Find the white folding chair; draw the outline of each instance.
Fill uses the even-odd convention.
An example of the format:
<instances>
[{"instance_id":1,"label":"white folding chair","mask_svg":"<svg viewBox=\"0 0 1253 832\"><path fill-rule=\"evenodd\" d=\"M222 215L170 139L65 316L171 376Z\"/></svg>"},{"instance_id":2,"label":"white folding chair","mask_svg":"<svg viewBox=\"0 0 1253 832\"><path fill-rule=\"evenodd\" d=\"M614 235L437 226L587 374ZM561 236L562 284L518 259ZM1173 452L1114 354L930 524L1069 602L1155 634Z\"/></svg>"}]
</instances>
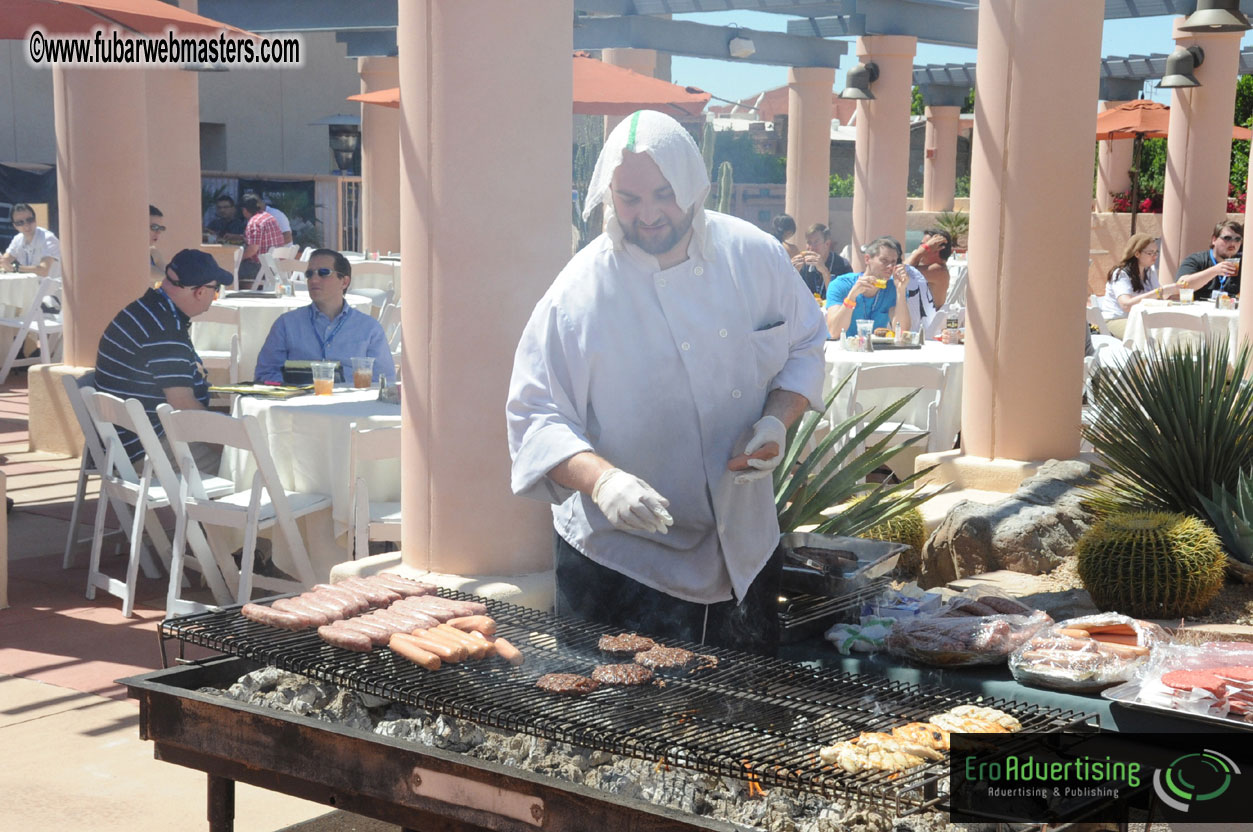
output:
<instances>
[{"instance_id":1,"label":"white folding chair","mask_svg":"<svg viewBox=\"0 0 1253 832\"><path fill-rule=\"evenodd\" d=\"M916 396L927 402L926 423L921 425L903 421L887 421L867 438L867 445L877 442L899 427L896 436L899 441L915 436L926 435L925 451L932 452L951 449L956 436L942 436L939 431L939 406L947 375L947 365L935 366L912 364L885 364L880 365L865 365L859 368L852 382L850 405L854 413L865 413L869 408L862 399L862 394L872 390L898 390L900 395L905 395L909 390L918 389Z\"/></svg>"},{"instance_id":2,"label":"white folding chair","mask_svg":"<svg viewBox=\"0 0 1253 832\"><path fill-rule=\"evenodd\" d=\"M259 423L254 416L236 417L200 410L176 411L166 403L156 408L180 469L179 499L183 507L175 532L174 555L176 562L180 558L187 529L193 522L239 529L245 533L239 569L223 568L224 575L239 604L250 600L253 586L283 592L307 588L317 581L296 521L300 517L331 506L330 495L288 491L282 486ZM249 488L216 497L208 493L188 445L192 441L218 445L251 454L256 468ZM295 580L254 575L255 546L259 531L276 526L289 547ZM223 558L217 555L217 562L223 565Z\"/></svg>"},{"instance_id":3,"label":"white folding chair","mask_svg":"<svg viewBox=\"0 0 1253 832\"><path fill-rule=\"evenodd\" d=\"M0 317L0 328L14 329L12 340L0 370L0 384L4 383L10 371L15 367L58 362L63 328L61 314L44 312L42 306L47 299L56 299L59 303L61 296L61 279L44 277L40 281L34 296L20 317ZM29 335L36 336L39 346L39 356L18 358L18 354Z\"/></svg>"},{"instance_id":4,"label":"white folding chair","mask_svg":"<svg viewBox=\"0 0 1253 832\"><path fill-rule=\"evenodd\" d=\"M1169 309L1144 309L1141 313L1141 320L1147 342L1154 345L1158 342L1158 330L1169 329L1199 333L1200 340L1206 338L1210 332L1209 317L1207 313L1196 315Z\"/></svg>"},{"instance_id":5,"label":"white folding chair","mask_svg":"<svg viewBox=\"0 0 1253 832\"><path fill-rule=\"evenodd\" d=\"M368 555L369 540L401 541L401 506L399 502L371 501L363 470L368 463L401 458L401 428L397 426L371 428L354 424L352 428L350 447L350 503L352 510L349 533L354 543L354 559Z\"/></svg>"},{"instance_id":6,"label":"white folding chair","mask_svg":"<svg viewBox=\"0 0 1253 832\"><path fill-rule=\"evenodd\" d=\"M366 260L352 264L352 280L348 290L348 294L354 294L370 298L374 317L379 317L383 307L397 296L395 285L398 274L396 264L391 262Z\"/></svg>"},{"instance_id":7,"label":"white folding chair","mask_svg":"<svg viewBox=\"0 0 1253 832\"><path fill-rule=\"evenodd\" d=\"M242 260L243 252L243 246L236 246L233 256L233 265L232 272L234 280L233 279L233 284L236 288L240 286L239 277L239 271Z\"/></svg>"},{"instance_id":8,"label":"white folding chair","mask_svg":"<svg viewBox=\"0 0 1253 832\"><path fill-rule=\"evenodd\" d=\"M1099 301L1096 295L1090 295L1088 303L1085 310L1088 324L1097 327L1098 334L1105 335L1110 335L1107 324L1099 305Z\"/></svg>"},{"instance_id":9,"label":"white folding chair","mask_svg":"<svg viewBox=\"0 0 1253 832\"><path fill-rule=\"evenodd\" d=\"M105 456L103 443L83 399L80 388L94 388L95 374L94 369L77 378L70 375L61 376L66 395L84 438L74 503L72 508L63 560L63 570L73 567L77 546L84 542L91 542L93 538L82 538L78 536L81 510L85 501L87 485L91 476L99 475L104 466ZM126 504L102 490L99 498L110 500L123 529L127 529L131 522L129 509ZM157 577L159 572L150 554L145 550L142 563L146 576Z\"/></svg>"},{"instance_id":10,"label":"white folding chair","mask_svg":"<svg viewBox=\"0 0 1253 832\"><path fill-rule=\"evenodd\" d=\"M400 304L395 302L387 304L380 313L379 322L383 330L390 349L394 356L398 357L401 349L401 331Z\"/></svg>"},{"instance_id":11,"label":"white folding chair","mask_svg":"<svg viewBox=\"0 0 1253 832\"><path fill-rule=\"evenodd\" d=\"M208 323L233 327L229 348L225 350L221 349L206 349L197 347L197 351L206 369L227 369L230 384L237 384L239 380L242 331L240 309L233 306L215 304L196 317L195 324Z\"/></svg>"},{"instance_id":12,"label":"white folding chair","mask_svg":"<svg viewBox=\"0 0 1253 832\"><path fill-rule=\"evenodd\" d=\"M132 613L145 526L156 544L168 550L169 542L155 515L155 510L170 506L177 480L141 403L135 399L124 400L84 387L81 392L85 406L105 446L105 462L101 469L101 491L111 499L98 502L86 597L93 600L97 588L123 600L122 613L129 617ZM100 570L103 527L109 501L121 501L134 510L129 529L130 549L124 581L112 578ZM230 603L229 591L198 527L189 535L198 565L218 603ZM167 612L187 612L205 607L178 599L182 581L182 548L174 551L170 566L170 583L167 593ZM119 427L139 436L145 454L141 473L137 473L124 448L118 432ZM213 477L206 487L218 493L233 489L233 484Z\"/></svg>"}]
</instances>

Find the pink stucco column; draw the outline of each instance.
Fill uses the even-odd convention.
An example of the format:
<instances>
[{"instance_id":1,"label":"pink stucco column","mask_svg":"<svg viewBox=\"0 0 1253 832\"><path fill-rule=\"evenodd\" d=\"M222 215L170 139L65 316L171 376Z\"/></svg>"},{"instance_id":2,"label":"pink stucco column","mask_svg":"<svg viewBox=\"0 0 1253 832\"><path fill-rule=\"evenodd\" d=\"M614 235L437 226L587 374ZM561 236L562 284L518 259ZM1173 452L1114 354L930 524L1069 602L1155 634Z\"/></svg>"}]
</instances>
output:
<instances>
[{"instance_id":1,"label":"pink stucco column","mask_svg":"<svg viewBox=\"0 0 1253 832\"><path fill-rule=\"evenodd\" d=\"M512 496L504 411L514 352L531 309L570 256L570 196L572 0L554 0L539 4L502 4L489 0L462 0L456 3L399 3L397 36L400 48L401 130L401 236L403 252L402 472L403 563L409 567L465 575L520 575L552 568L552 520L547 505ZM482 99L466 90L491 90L494 124L511 126L507 131L483 128Z\"/></svg>"},{"instance_id":2,"label":"pink stucco column","mask_svg":"<svg viewBox=\"0 0 1253 832\"><path fill-rule=\"evenodd\" d=\"M951 211L954 206L956 179L957 141L961 107L955 106L927 106L925 110L926 122L923 183L923 210L932 212Z\"/></svg>"},{"instance_id":3,"label":"pink stucco column","mask_svg":"<svg viewBox=\"0 0 1253 832\"><path fill-rule=\"evenodd\" d=\"M805 230L815 223L829 224L829 189L833 77L834 68L789 68L788 73L788 120L785 212L794 218L798 231L797 238L803 246Z\"/></svg>"},{"instance_id":4,"label":"pink stucco column","mask_svg":"<svg viewBox=\"0 0 1253 832\"><path fill-rule=\"evenodd\" d=\"M1083 303L1089 244L1091 177L1103 6L1090 0L984 0L979 9L977 72L980 104L975 111L969 244L969 277L962 420L963 451L978 457L1028 461L1073 457L1078 453L1083 359ZM1049 130L1039 129L1040 112L1050 112ZM1049 263L1047 280L1041 276L1040 263Z\"/></svg>"},{"instance_id":5,"label":"pink stucco column","mask_svg":"<svg viewBox=\"0 0 1253 832\"><path fill-rule=\"evenodd\" d=\"M400 115L398 109L375 105L362 105L362 245L364 251L400 251L400 178L399 141ZM399 65L396 57L357 58L362 93L399 87Z\"/></svg>"},{"instance_id":6,"label":"pink stucco column","mask_svg":"<svg viewBox=\"0 0 1253 832\"><path fill-rule=\"evenodd\" d=\"M157 246L167 261L182 248L195 248L202 242L203 212L201 201L198 73L171 68L144 70L146 90L147 136L148 147L162 149L147 155L148 201L164 213L162 223L167 228Z\"/></svg>"},{"instance_id":7,"label":"pink stucco column","mask_svg":"<svg viewBox=\"0 0 1253 832\"><path fill-rule=\"evenodd\" d=\"M1240 33L1200 34L1181 32L1176 27L1175 40L1181 46L1199 45L1204 49L1204 63L1193 72L1202 86L1172 89L1165 186L1163 200L1160 272L1164 280L1174 275L1181 260L1190 253L1208 248L1214 224L1225 217L1230 158L1235 88L1239 67Z\"/></svg>"},{"instance_id":8,"label":"pink stucco column","mask_svg":"<svg viewBox=\"0 0 1253 832\"><path fill-rule=\"evenodd\" d=\"M909 122L913 79L912 68L917 39L911 36L867 36L858 39L856 53L862 63L874 62L878 65L879 78L870 86L876 100L858 102L856 120L856 150L852 226L852 266L859 271L864 265L860 247L876 237L890 234L903 243L906 227L906 202L908 190L909 144Z\"/></svg>"},{"instance_id":9,"label":"pink stucco column","mask_svg":"<svg viewBox=\"0 0 1253 832\"><path fill-rule=\"evenodd\" d=\"M54 116L56 136L59 215L64 277L63 301L65 332L64 363L75 366L94 366L100 336L116 312L140 294L149 280L148 257L148 157L145 71L54 68Z\"/></svg>"},{"instance_id":10,"label":"pink stucco column","mask_svg":"<svg viewBox=\"0 0 1253 832\"><path fill-rule=\"evenodd\" d=\"M1113 210L1111 194L1126 192L1131 188L1130 170L1133 162L1133 139L1119 139L1098 141L1097 183L1095 196L1097 212L1109 212ZM1111 109L1125 102L1117 101L1104 101L1104 109Z\"/></svg>"}]
</instances>

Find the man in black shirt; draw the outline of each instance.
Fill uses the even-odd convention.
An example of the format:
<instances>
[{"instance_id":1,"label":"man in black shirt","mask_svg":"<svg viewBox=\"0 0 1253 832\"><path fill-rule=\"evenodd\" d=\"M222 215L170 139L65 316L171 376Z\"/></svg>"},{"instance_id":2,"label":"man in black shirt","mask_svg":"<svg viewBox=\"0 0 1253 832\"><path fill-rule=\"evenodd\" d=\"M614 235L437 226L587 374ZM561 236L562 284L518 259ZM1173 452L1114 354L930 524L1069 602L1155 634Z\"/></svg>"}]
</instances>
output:
<instances>
[{"instance_id":1,"label":"man in black shirt","mask_svg":"<svg viewBox=\"0 0 1253 832\"><path fill-rule=\"evenodd\" d=\"M1239 294L1240 266L1240 253L1244 226L1239 222L1223 220L1215 226L1209 250L1193 253L1184 259L1176 274L1176 283L1181 287L1194 289L1194 298L1200 300L1209 298L1216 292L1226 292L1232 295Z\"/></svg>"},{"instance_id":2,"label":"man in black shirt","mask_svg":"<svg viewBox=\"0 0 1253 832\"><path fill-rule=\"evenodd\" d=\"M234 276L217 265L211 254L186 248L175 255L165 269L165 278L159 288L152 289L120 311L101 336L96 365L96 389L124 399L135 398L141 402L158 437L163 437L163 428L155 411L159 404L167 402L176 409L207 409L209 398L207 374L190 338L191 318L206 311L215 299L219 287L232 284ZM118 430L129 457L134 461L144 453L137 434ZM192 451L201 470L213 470L212 449L194 442Z\"/></svg>"},{"instance_id":3,"label":"man in black shirt","mask_svg":"<svg viewBox=\"0 0 1253 832\"><path fill-rule=\"evenodd\" d=\"M240 214L233 198L228 195L222 195L215 201L216 216L205 228L214 234L218 242L238 244L243 242L243 236L247 221Z\"/></svg>"},{"instance_id":4,"label":"man in black shirt","mask_svg":"<svg viewBox=\"0 0 1253 832\"><path fill-rule=\"evenodd\" d=\"M810 291L825 298L828 285L831 279L852 272L852 268L848 262L836 252L829 228L825 224L818 223L811 226L806 233L806 250L792 258L793 265L797 268Z\"/></svg>"}]
</instances>

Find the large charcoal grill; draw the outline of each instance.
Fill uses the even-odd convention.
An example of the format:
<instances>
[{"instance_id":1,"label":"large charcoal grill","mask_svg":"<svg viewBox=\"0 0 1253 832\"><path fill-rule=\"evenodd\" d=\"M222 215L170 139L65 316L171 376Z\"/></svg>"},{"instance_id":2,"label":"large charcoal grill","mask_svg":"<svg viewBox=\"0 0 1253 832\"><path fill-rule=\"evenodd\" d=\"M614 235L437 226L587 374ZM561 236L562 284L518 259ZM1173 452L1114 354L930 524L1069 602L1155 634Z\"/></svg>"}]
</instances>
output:
<instances>
[{"instance_id":1,"label":"large charcoal grill","mask_svg":"<svg viewBox=\"0 0 1253 832\"><path fill-rule=\"evenodd\" d=\"M586 673L605 660L595 643L608 630L492 600L486 602L503 635L524 651L527 663L516 669L496 660L450 665L432 674L381 648L363 655L331 647L310 631L294 633L272 629L244 619L235 607L169 620L162 624L163 653L168 640L203 646L247 660L250 665L271 665L358 691L495 728L694 770L825 797L861 803L901 816L933 807L942 801L939 785L948 775L944 763L933 763L899 773L877 772L852 775L821 765L815 753L820 746L926 717L972 699L971 694L819 670L727 650L681 645L718 659L717 667L693 671L657 671L663 684L628 688L602 687L589 696L574 699L537 690L534 680L546 672ZM999 699L980 702L1013 713L1031 731L1079 730L1092 716ZM309 730L327 730L310 720ZM447 597L471 598L454 592Z\"/></svg>"}]
</instances>

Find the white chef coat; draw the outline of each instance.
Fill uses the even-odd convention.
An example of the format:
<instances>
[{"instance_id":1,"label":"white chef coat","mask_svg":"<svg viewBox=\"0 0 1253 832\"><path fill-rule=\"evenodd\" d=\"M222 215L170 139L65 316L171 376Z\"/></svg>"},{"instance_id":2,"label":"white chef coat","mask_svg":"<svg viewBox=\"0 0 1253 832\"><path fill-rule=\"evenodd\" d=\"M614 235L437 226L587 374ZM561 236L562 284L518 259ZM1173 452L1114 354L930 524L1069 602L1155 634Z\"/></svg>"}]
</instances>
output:
<instances>
[{"instance_id":1,"label":"white chef coat","mask_svg":"<svg viewBox=\"0 0 1253 832\"><path fill-rule=\"evenodd\" d=\"M770 476L737 486L725 465L743 447L771 389L781 388L805 396L813 409L821 408L826 330L823 316L776 240L743 220L705 211L705 247L693 237L686 262L662 271L653 257L604 233L573 257L534 309L516 353L507 411L514 493L552 502L557 533L587 557L650 587L691 602L712 603L742 597L775 548L779 534ZM554 466L582 451L592 451L647 482L669 500L674 522L667 535L616 530L589 496L563 488L545 476Z\"/></svg>"},{"instance_id":2,"label":"white chef coat","mask_svg":"<svg viewBox=\"0 0 1253 832\"><path fill-rule=\"evenodd\" d=\"M48 277L58 278L62 277L61 262L61 252L58 239L52 232L42 227L37 227L31 242L27 245L25 235L19 232L13 237L6 251L10 255L22 266L34 266L39 264L44 257L51 257L55 260L50 266Z\"/></svg>"}]
</instances>

